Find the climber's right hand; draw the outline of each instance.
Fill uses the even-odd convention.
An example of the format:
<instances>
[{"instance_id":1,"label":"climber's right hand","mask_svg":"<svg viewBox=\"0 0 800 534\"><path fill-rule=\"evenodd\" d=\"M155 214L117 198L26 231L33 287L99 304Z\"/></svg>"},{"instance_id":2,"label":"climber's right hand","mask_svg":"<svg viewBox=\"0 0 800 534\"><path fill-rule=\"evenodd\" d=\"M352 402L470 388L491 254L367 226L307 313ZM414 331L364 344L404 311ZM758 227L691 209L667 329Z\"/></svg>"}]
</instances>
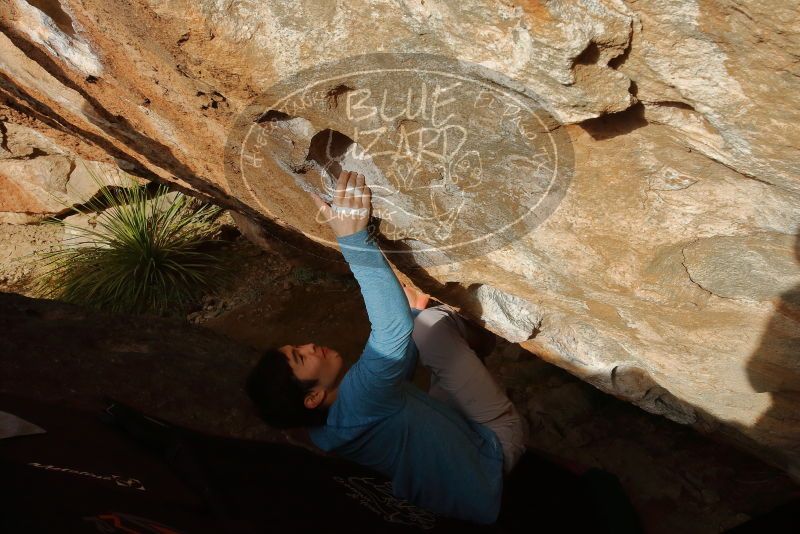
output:
<instances>
[{"instance_id":1,"label":"climber's right hand","mask_svg":"<svg viewBox=\"0 0 800 534\"><path fill-rule=\"evenodd\" d=\"M343 170L340 174L336 186L333 201L330 205L313 192L309 192L317 208L316 219L318 223L327 222L337 237L343 237L358 232L367 227L370 219L371 209L371 190L365 183L365 175Z\"/></svg>"}]
</instances>

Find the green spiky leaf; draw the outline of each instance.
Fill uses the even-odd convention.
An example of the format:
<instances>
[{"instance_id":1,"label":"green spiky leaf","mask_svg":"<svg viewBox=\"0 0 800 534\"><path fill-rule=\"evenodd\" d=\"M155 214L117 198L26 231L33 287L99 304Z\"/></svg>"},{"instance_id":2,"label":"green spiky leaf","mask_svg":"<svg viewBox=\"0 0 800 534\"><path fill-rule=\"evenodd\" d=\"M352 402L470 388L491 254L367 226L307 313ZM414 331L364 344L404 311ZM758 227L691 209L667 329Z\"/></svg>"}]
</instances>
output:
<instances>
[{"instance_id":1,"label":"green spiky leaf","mask_svg":"<svg viewBox=\"0 0 800 534\"><path fill-rule=\"evenodd\" d=\"M94 229L63 223L73 234L61 247L43 254L39 260L45 272L36 285L37 292L42 296L115 312L164 314L193 302L201 293L211 291L226 278L225 259L218 249L208 247L215 231L214 220L220 213L220 208L208 205L194 206L185 195L178 193L170 204L166 195L169 190L161 184L153 191L134 182L130 187L101 187L99 194L79 208L73 208L76 213L90 214L99 212Z\"/></svg>"}]
</instances>

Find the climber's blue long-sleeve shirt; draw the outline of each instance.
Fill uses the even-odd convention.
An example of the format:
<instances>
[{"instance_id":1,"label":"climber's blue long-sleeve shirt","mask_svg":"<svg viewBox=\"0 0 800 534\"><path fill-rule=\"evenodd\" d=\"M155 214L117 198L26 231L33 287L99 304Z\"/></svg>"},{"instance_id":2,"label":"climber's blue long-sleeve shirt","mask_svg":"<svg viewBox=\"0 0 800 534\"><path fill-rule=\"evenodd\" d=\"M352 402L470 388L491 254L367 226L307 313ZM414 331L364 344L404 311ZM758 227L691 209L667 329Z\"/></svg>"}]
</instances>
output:
<instances>
[{"instance_id":1,"label":"climber's blue long-sleeve shirt","mask_svg":"<svg viewBox=\"0 0 800 534\"><path fill-rule=\"evenodd\" d=\"M484 523L494 522L499 512L503 480L503 453L497 437L491 429L467 419L451 407L431 397L408 381L412 376L418 353L412 338L414 313L410 309L402 287L375 243L367 239L369 233L365 230L336 239L361 288L372 329L362 356L346 373L340 385L336 399L329 410L326 425L309 429L311 438L318 447L371 468L391 478L395 495L439 514Z\"/></svg>"}]
</instances>

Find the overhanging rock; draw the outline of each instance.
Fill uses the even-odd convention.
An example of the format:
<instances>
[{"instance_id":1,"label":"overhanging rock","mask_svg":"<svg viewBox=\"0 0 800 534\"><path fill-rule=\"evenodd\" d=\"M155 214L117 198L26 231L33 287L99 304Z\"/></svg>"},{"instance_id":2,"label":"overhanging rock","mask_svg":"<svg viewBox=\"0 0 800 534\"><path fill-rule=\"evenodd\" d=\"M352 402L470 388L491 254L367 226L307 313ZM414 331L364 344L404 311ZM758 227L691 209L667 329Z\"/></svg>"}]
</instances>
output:
<instances>
[{"instance_id":1,"label":"overhanging rock","mask_svg":"<svg viewBox=\"0 0 800 534\"><path fill-rule=\"evenodd\" d=\"M348 96L370 89L373 98L398 98L408 90L394 78L354 78L330 87L317 107L265 110L250 123L269 126L267 173L246 195L234 181L237 162L226 155L233 128L259 98L292 75L374 53L447 58L470 66L470 79L537 109L538 127L494 128L511 108L470 108L463 99L455 112L478 151L438 166L428 162L419 175L428 186L438 183L437 195L423 197L397 187L379 204L385 243L397 265L422 288L600 388L675 420L723 435L797 475L800 471L800 255L797 236L800 225L800 112L795 15L790 6L764 0L735 8L721 2L684 2L678 11L669 1L627 2L598 0L591 11L570 2L394 2L355 0L346 3L292 2L133 1L117 12L101 0L40 3L47 13L22 0L10 0L0 13L0 147L10 154L16 125L35 130L77 156L121 167L146 178L169 181L277 229L303 232L317 245L333 242L325 225L314 220L313 207L301 184L321 190L334 161L349 166L347 146L373 150L354 130L363 116L346 114ZM449 239L496 231L544 191L531 155L516 153L521 130L555 138L571 151L572 175L553 206L525 228L484 248L465 246L455 255L443 247ZM388 167L361 161L372 185L392 186ZM392 132L418 130L411 117L396 117ZM7 165L19 165L0 161L0 188L9 189ZM413 218L424 213L448 223L440 228Z\"/></svg>"}]
</instances>

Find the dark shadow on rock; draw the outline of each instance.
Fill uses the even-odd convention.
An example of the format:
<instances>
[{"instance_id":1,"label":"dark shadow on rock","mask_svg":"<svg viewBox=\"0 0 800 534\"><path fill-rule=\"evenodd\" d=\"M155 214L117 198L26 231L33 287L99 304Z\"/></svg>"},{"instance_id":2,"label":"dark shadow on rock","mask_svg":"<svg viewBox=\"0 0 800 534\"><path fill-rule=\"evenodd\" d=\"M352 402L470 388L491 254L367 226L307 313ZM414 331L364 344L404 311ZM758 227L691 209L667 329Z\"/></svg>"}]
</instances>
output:
<instances>
[{"instance_id":1,"label":"dark shadow on rock","mask_svg":"<svg viewBox=\"0 0 800 534\"><path fill-rule=\"evenodd\" d=\"M72 38L76 38L76 34L72 24L72 19L68 13L66 13L57 0L30 0L28 3L41 11L51 18L60 30Z\"/></svg>"},{"instance_id":2,"label":"dark shadow on rock","mask_svg":"<svg viewBox=\"0 0 800 534\"><path fill-rule=\"evenodd\" d=\"M645 118L645 109L643 104L640 102L621 112L614 113L591 119L579 123L591 136L594 140L604 140L627 134L649 124Z\"/></svg>"},{"instance_id":3,"label":"dark shadow on rock","mask_svg":"<svg viewBox=\"0 0 800 534\"><path fill-rule=\"evenodd\" d=\"M353 143L352 139L338 131L329 129L324 129L313 136L310 143L307 159L315 161L321 167L327 169L330 176L336 179L342 171L341 163L347 151Z\"/></svg>"},{"instance_id":4,"label":"dark shadow on rock","mask_svg":"<svg viewBox=\"0 0 800 534\"><path fill-rule=\"evenodd\" d=\"M800 479L800 285L780 294L775 312L765 329L759 346L749 359L747 366L747 372L751 384L757 392L770 394L771 404L768 410L761 415L753 427L754 433L770 440L766 445L783 453L778 457L772 456L773 462L778 461L796 480ZM800 233L795 243L795 254L800 265Z\"/></svg>"},{"instance_id":5,"label":"dark shadow on rock","mask_svg":"<svg viewBox=\"0 0 800 534\"><path fill-rule=\"evenodd\" d=\"M179 425L212 434L246 438L280 439L280 433L266 428L257 417L243 389L244 380L259 356L257 352L203 328L193 326L182 320L143 315L123 315L94 311L52 300L34 299L11 293L0 293L0 392L77 408L94 410L102 406L104 397L110 396Z\"/></svg>"},{"instance_id":6,"label":"dark shadow on rock","mask_svg":"<svg viewBox=\"0 0 800 534\"><path fill-rule=\"evenodd\" d=\"M573 65L593 65L597 63L600 57L600 49L594 41L590 41L586 48L573 60Z\"/></svg>"},{"instance_id":7,"label":"dark shadow on rock","mask_svg":"<svg viewBox=\"0 0 800 534\"><path fill-rule=\"evenodd\" d=\"M440 302L449 304L460 309L463 316L475 325L485 328L485 323L480 319L483 314L482 306L474 294L475 289L482 284L476 283L471 284L467 287L456 281L443 283L427 273L414 259L411 247L402 241L395 241L381 240L381 248L396 268L409 278L423 291Z\"/></svg>"}]
</instances>

